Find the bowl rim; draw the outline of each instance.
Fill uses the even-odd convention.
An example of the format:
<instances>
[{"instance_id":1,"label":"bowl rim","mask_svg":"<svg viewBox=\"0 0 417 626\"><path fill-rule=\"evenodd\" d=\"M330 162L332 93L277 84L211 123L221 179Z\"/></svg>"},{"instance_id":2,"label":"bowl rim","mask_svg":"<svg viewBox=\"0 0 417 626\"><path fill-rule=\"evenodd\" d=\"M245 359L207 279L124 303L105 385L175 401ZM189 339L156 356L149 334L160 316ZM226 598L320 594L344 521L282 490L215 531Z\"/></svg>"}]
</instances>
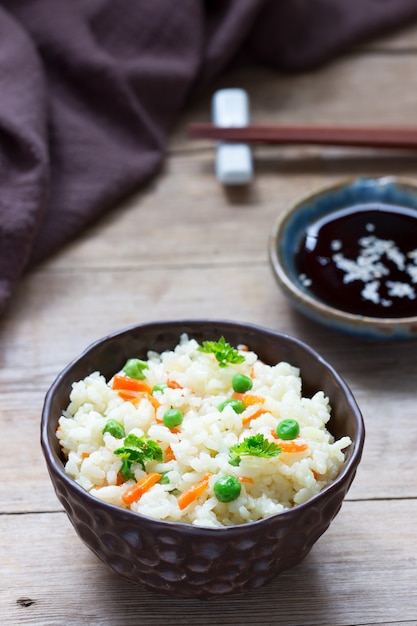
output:
<instances>
[{"instance_id":1,"label":"bowl rim","mask_svg":"<svg viewBox=\"0 0 417 626\"><path fill-rule=\"evenodd\" d=\"M92 501L97 508L102 508L133 521L143 519L155 527L166 527L177 528L184 532L196 535L203 533L214 534L220 531L231 533L241 532L243 528L252 528L270 523L277 517L287 521L304 509L310 507L339 489L340 485L350 478L350 483L354 477L362 456L365 438L365 426L363 416L352 391L344 379L328 361L309 345L299 338L274 329L247 322L213 318L189 318L135 324L108 334L93 342L67 364L56 377L46 394L42 411L40 430L40 443L51 479L53 474L58 475L68 488L76 492L85 501ZM177 325L180 335L182 326L198 326L207 324L244 330L273 336L295 345L319 362L336 381L347 399L357 426L357 435L352 444L351 453L338 475L330 484L307 500L289 509L258 520L217 528L191 525L185 522L158 519L111 504L94 497L65 472L64 464L55 451L50 436L49 422L52 417L52 407L54 395L62 381L73 367L89 355L91 351L107 342L143 329L145 331L151 328L172 328Z\"/></svg>"},{"instance_id":2,"label":"bowl rim","mask_svg":"<svg viewBox=\"0 0 417 626\"><path fill-rule=\"evenodd\" d=\"M406 317L375 317L352 313L333 307L302 288L292 280L287 271L287 267L280 252L280 241L284 230L298 211L312 204L318 199L342 189L351 187L359 181L367 181L382 185L392 184L398 187L411 188L417 194L417 182L405 177L389 176L373 177L351 177L345 178L336 183L329 185L322 185L311 192L307 192L294 201L275 218L268 240L268 250L270 265L277 281L283 290L293 301L317 313L321 319L330 319L344 325L348 324L353 327L359 324L364 328L375 330L388 335L393 327L400 329L406 329L415 324L417 329L417 315Z\"/></svg>"}]
</instances>

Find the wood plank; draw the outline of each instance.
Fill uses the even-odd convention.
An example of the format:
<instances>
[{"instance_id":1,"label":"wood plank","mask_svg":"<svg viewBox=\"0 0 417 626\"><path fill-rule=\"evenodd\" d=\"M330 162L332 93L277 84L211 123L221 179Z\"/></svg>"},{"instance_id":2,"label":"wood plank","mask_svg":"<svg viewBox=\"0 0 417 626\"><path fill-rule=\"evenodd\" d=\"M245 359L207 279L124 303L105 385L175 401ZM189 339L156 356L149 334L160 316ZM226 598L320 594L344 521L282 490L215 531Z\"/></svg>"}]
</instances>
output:
<instances>
[{"instance_id":1,"label":"wood plank","mask_svg":"<svg viewBox=\"0 0 417 626\"><path fill-rule=\"evenodd\" d=\"M267 261L267 245L269 234L277 217L305 194L317 189L356 176L379 176L394 175L414 179L415 169L415 156L407 154L368 156L353 152L341 154L335 150L330 154L314 154L307 149L301 154L281 153L278 148L258 148L255 162L256 176L252 186L244 189L224 188L216 182L213 172L213 151L171 157L167 163L165 173L155 181L153 195L147 190L139 192L114 211L87 229L42 267L43 271L54 272L77 269L109 272L113 269L129 271L133 268L173 268L211 266L236 262L243 267Z\"/></svg>"},{"instance_id":2,"label":"wood plank","mask_svg":"<svg viewBox=\"0 0 417 626\"><path fill-rule=\"evenodd\" d=\"M263 325L298 337L306 341L332 363L350 385L363 412L367 429L365 453L349 498L417 497L417 484L413 462L417 432L414 405L414 390L417 371L414 341L395 344L379 342L371 343L335 334L310 322L294 312L278 290L266 264L245 268L227 263L220 267L158 269L111 272L34 272L22 285L15 303L0 332L3 364L0 370L0 391L3 397L2 420L5 440L10 442L8 453L0 456L0 474L3 478L0 488L0 510L8 512L56 510L57 502L51 490L38 443L40 417L45 393L62 368L92 342L109 333L137 323L163 319L208 317L243 320ZM26 432L25 461L31 468L24 490L16 489L15 477L20 475L22 460L21 439L15 435L18 428ZM26 372L34 372L29 376L21 376L22 362ZM71 327L71 342L67 337ZM178 297L183 292L187 298Z\"/></svg>"},{"instance_id":3,"label":"wood plank","mask_svg":"<svg viewBox=\"0 0 417 626\"><path fill-rule=\"evenodd\" d=\"M0 327L0 390L3 451L0 457L0 562L4 583L0 588L0 623L56 625L184 625L276 623L286 625L417 624L417 599L415 592L417 561L412 546L416 546L417 483L414 463L417 422L415 418L416 342L392 343L358 341L319 327L294 312L276 286L268 265L266 242L275 217L302 194L346 177L393 174L415 178L415 154L316 148L255 148L256 181L246 190L224 190L213 177L213 144L186 140L186 123L209 119L211 93L220 87L241 86L251 94L252 121L285 123L392 124L416 125L415 99L417 76L415 69L417 25L408 29L369 43L313 72L285 76L264 68L251 68L228 74L190 104L172 132L165 168L157 178L23 279ZM303 563L258 592L201 603L157 596L116 578L80 543L55 496L39 446L39 426L44 394L60 370L89 344L109 332L152 319L219 317L253 322L295 335L309 343L334 365L350 385L363 412L367 431L363 460L340 514Z\"/></svg>"},{"instance_id":4,"label":"wood plank","mask_svg":"<svg viewBox=\"0 0 417 626\"><path fill-rule=\"evenodd\" d=\"M172 625L249 624L253 623L292 625L316 624L333 626L359 624L403 624L417 620L417 597L414 592L417 569L416 552L409 549L417 542L417 505L415 501L396 501L394 508L389 502L345 503L329 530L320 539L308 557L297 567L284 573L260 590L205 602L172 598L153 593L123 581L108 571L78 539L64 514L50 514L0 517L1 534L10 539L0 547L3 576L8 584L0 587L0 622L6 624L30 624L79 626L93 624L122 626L131 624L154 625L168 622Z\"/></svg>"},{"instance_id":5,"label":"wood plank","mask_svg":"<svg viewBox=\"0 0 417 626\"><path fill-rule=\"evenodd\" d=\"M415 100L417 89L417 75L414 70L415 60L412 55L380 59L372 56L361 59L344 57L318 71L294 76L281 75L263 68L253 68L231 74L191 104L172 132L169 153L163 173L143 189L93 225L45 266L52 272L64 268L96 268L104 269L187 264L194 265L230 260L251 263L265 259L267 237L275 217L304 193L348 177L393 175L415 178L415 155L411 153L330 148L300 147L296 148L258 147L254 149L256 178L248 190L226 189L216 182L213 172L214 147L212 141L187 141L185 133L187 122L209 119L210 97L215 88L236 85L247 89L251 97L252 119L259 122L284 123L394 124L413 125L417 123Z\"/></svg>"}]
</instances>

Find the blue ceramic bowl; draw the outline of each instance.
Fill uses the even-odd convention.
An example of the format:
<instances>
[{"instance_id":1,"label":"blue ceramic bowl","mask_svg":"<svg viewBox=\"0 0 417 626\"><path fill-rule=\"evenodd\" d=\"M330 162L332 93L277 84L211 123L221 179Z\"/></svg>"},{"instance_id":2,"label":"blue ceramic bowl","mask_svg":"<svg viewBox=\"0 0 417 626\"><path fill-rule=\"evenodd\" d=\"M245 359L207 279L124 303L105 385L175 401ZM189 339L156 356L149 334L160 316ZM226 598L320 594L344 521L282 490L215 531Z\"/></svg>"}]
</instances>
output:
<instances>
[{"instance_id":1,"label":"blue ceramic bowl","mask_svg":"<svg viewBox=\"0 0 417 626\"><path fill-rule=\"evenodd\" d=\"M330 304L316 295L304 280L297 267L297 255L310 225L323 217L327 220L328 216L344 207L373 203L410 208L412 216L416 210L416 249L417 247L417 184L410 181L387 177L378 179L362 178L344 181L331 187L324 188L304 197L279 216L274 225L269 239L269 259L277 282L296 309L314 321L325 325L335 330L370 339L389 339L393 340L417 338L417 296L416 300L415 313L407 317L390 317L388 307L386 317L347 312Z\"/></svg>"}]
</instances>

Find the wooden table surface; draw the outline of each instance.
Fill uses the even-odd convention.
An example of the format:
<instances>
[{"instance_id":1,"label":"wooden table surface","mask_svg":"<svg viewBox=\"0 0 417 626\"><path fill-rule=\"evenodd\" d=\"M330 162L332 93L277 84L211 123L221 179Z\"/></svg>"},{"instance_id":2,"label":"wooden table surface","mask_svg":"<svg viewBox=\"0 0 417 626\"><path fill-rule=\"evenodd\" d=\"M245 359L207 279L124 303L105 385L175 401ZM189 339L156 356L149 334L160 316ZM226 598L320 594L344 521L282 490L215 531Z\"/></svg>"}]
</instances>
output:
<instances>
[{"instance_id":1,"label":"wooden table surface","mask_svg":"<svg viewBox=\"0 0 417 626\"><path fill-rule=\"evenodd\" d=\"M267 237L276 216L302 194L347 177L396 175L417 178L417 156L410 153L311 147L255 149L256 178L249 189L223 189L213 175L213 145L207 141L187 141L185 129L189 121L208 121L211 94L216 88L238 86L249 91L253 122L417 125L417 31L414 27L357 49L315 72L285 77L258 67L228 75L190 106L172 134L164 169L150 184L29 275L21 283L0 326L0 391L1 397L0 514L0 623L7 625L132 625L287 624L320 625L417 624L417 342L372 343L336 334L295 314L275 283L267 259ZM151 320L210 317L253 322L294 335L309 343L337 368L353 391L362 410L367 431L364 455L357 476L338 516L301 564L258 591L205 602L159 596L116 578L78 539L54 494L39 445L40 416L45 393L60 370L94 340L127 326Z\"/></svg>"}]
</instances>

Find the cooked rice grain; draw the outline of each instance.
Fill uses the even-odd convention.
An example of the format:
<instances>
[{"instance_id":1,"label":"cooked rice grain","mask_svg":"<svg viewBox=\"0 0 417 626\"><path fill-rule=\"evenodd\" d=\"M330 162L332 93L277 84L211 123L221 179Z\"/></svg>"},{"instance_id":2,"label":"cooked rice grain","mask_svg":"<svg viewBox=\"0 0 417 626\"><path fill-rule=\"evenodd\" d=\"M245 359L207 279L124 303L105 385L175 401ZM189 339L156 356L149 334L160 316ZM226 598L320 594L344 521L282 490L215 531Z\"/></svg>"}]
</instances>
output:
<instances>
[{"instance_id":1,"label":"cooked rice grain","mask_svg":"<svg viewBox=\"0 0 417 626\"><path fill-rule=\"evenodd\" d=\"M310 398L302 397L302 383L298 369L285 362L270 366L260 361L255 353L243 349L239 352L245 357L245 362L221 368L213 355L201 352L196 341L183 334L176 349L159 354L149 351L146 379L150 386L175 380L182 388L167 388L152 393L161 405L156 409L145 395L135 403L124 401L98 371L73 384L68 407L59 420L57 436L67 459L65 469L74 480L96 497L109 503L158 519L183 522L206 527L220 527L251 522L283 511L307 500L319 492L336 478L344 461L344 450L351 442L348 436L336 441L326 427L332 410L322 390ZM169 445L175 458L164 462L151 461L146 464L146 472L166 473L166 484L157 483L128 508L122 499L122 493L146 474L139 463L131 465L136 479L119 484L122 459L112 452L124 443L102 429L110 418L123 424L126 434L145 435L158 442L164 452ZM273 442L272 432L281 419L296 419L301 427L298 442L309 444L303 452L283 452L274 458L242 457L239 467L230 465L229 449L249 436L261 434ZM231 379L237 372L252 376L254 387L247 393L264 398L264 402L248 407L239 415L228 405L221 413L217 407L232 394ZM217 479L226 474L245 478L239 498L227 504L218 501L213 492L213 486ZM210 474L209 486L205 493L183 510L178 507L178 495L201 480L206 474ZM185 415L180 428L171 430L162 424L162 416L169 408L178 408ZM260 407L266 411L254 419L247 421Z\"/></svg>"}]
</instances>

